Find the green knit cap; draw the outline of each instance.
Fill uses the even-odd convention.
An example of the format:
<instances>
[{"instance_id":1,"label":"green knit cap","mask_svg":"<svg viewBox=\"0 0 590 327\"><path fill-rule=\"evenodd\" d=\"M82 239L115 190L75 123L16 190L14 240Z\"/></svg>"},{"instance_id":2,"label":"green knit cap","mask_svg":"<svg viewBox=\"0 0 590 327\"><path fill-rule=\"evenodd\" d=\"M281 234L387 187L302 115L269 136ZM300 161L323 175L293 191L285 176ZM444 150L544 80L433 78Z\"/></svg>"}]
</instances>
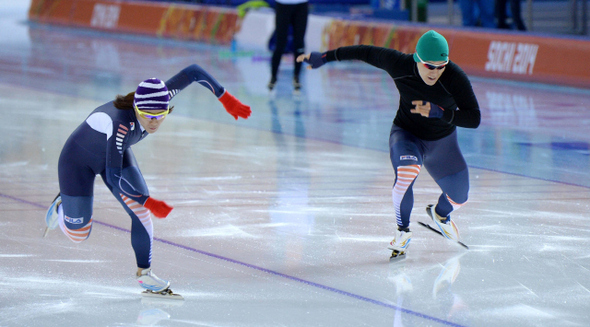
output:
<instances>
[{"instance_id":1,"label":"green knit cap","mask_svg":"<svg viewBox=\"0 0 590 327\"><path fill-rule=\"evenodd\" d=\"M448 61L448 57L449 49L448 44L445 38L440 34L433 30L429 30L429 31L423 34L418 41L416 47L416 53L414 54L414 58L415 62L420 62L419 56L424 62L431 61Z\"/></svg>"}]
</instances>

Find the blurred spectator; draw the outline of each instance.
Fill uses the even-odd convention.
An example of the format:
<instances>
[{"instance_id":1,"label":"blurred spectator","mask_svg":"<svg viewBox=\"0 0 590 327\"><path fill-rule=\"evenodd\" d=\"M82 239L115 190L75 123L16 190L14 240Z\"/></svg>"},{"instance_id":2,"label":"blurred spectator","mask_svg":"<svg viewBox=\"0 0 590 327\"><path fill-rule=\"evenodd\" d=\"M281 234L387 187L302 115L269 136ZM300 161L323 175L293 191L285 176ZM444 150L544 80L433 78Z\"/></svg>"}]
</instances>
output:
<instances>
[{"instance_id":1,"label":"blurred spectator","mask_svg":"<svg viewBox=\"0 0 590 327\"><path fill-rule=\"evenodd\" d=\"M509 0L510 5L510 9L513 26L512 27L517 29L521 31L526 31L526 28L523 22L521 15L521 4L520 0ZM507 4L508 0L496 0L496 16L498 20L497 28L502 29L511 29L511 26L506 23L507 15Z\"/></svg>"},{"instance_id":2,"label":"blurred spectator","mask_svg":"<svg viewBox=\"0 0 590 327\"><path fill-rule=\"evenodd\" d=\"M280 63L283 54L287 43L290 28L292 28L293 41L294 63L293 87L296 92L300 91L301 86L299 82L299 76L301 69L302 63L295 61L297 57L304 53L304 39L307 25L308 13L308 0L276 0L275 10L276 42L271 62L271 79L268 85L269 90L273 90L277 81L277 76Z\"/></svg>"},{"instance_id":3,"label":"blurred spectator","mask_svg":"<svg viewBox=\"0 0 590 327\"><path fill-rule=\"evenodd\" d=\"M462 14L462 18L463 26L480 26L490 28L496 28L494 13L494 0L460 0L460 6Z\"/></svg>"}]
</instances>

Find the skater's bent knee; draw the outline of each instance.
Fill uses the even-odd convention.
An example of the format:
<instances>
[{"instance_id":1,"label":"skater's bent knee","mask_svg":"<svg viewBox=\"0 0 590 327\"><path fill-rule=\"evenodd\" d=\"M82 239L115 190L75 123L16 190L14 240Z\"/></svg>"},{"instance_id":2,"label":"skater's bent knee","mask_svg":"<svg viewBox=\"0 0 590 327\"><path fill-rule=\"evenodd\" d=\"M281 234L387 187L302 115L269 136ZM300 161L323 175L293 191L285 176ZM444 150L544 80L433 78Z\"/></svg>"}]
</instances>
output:
<instances>
[{"instance_id":1,"label":"skater's bent knee","mask_svg":"<svg viewBox=\"0 0 590 327\"><path fill-rule=\"evenodd\" d=\"M458 199L458 201L453 200L449 195L446 195L446 197L450 204L453 206L454 210L455 210L466 204L468 201L468 199L466 195L464 198L465 199Z\"/></svg>"}]
</instances>

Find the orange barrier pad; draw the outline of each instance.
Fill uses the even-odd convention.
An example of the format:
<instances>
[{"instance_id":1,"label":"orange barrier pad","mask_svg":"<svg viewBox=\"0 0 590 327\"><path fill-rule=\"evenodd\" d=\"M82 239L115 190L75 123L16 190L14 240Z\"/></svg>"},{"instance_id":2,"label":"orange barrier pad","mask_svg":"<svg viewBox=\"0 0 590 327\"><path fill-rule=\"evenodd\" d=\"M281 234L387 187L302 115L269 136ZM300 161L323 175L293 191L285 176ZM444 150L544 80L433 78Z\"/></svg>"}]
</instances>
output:
<instances>
[{"instance_id":1,"label":"orange barrier pad","mask_svg":"<svg viewBox=\"0 0 590 327\"><path fill-rule=\"evenodd\" d=\"M468 74L494 78L565 85L589 88L590 84L590 66L581 65L590 54L590 41L580 39L534 36L521 33L504 33L500 31L485 31L436 28L449 42L451 59L462 67ZM91 0L32 0L28 18L33 21L83 27L118 32L139 34L228 45L242 23L235 10L218 7L135 1L130 2ZM319 33L329 49L344 45L369 44L393 48L408 53L414 52L417 39L430 27L418 25L334 20L325 26L323 31L308 31L308 33Z\"/></svg>"},{"instance_id":2,"label":"orange barrier pad","mask_svg":"<svg viewBox=\"0 0 590 327\"><path fill-rule=\"evenodd\" d=\"M216 7L192 5L180 5L172 3L162 3L135 1L130 2L89 0L32 0L29 12L29 19L36 22L57 24L97 29L123 33L129 33L171 38L185 40L192 40L218 44L229 44L238 28L238 18L235 10Z\"/></svg>"},{"instance_id":3,"label":"orange barrier pad","mask_svg":"<svg viewBox=\"0 0 590 327\"><path fill-rule=\"evenodd\" d=\"M460 65L468 74L487 77L565 85L590 88L590 65L581 65L590 55L590 41L567 38L533 36L519 33L504 33L497 31L481 31L437 28L437 31L444 35L450 44L450 59ZM374 23L334 20L324 31L324 38L329 49L347 45L360 44L368 44L393 48L408 53L413 53L419 37L430 28L411 25L379 24Z\"/></svg>"}]
</instances>

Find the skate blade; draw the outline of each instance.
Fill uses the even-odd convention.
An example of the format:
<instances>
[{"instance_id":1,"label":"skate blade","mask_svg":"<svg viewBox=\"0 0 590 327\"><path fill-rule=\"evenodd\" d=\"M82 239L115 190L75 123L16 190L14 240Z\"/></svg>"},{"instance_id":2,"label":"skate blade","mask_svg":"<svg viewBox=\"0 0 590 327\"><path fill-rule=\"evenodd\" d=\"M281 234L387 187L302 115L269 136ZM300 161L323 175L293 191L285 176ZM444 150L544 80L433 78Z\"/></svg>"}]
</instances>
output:
<instances>
[{"instance_id":1,"label":"skate blade","mask_svg":"<svg viewBox=\"0 0 590 327\"><path fill-rule=\"evenodd\" d=\"M389 261L393 263L394 262L398 262L403 260L406 259L406 252L400 253L394 250L392 253L391 258L390 256Z\"/></svg>"},{"instance_id":2,"label":"skate blade","mask_svg":"<svg viewBox=\"0 0 590 327\"><path fill-rule=\"evenodd\" d=\"M142 292L142 296L145 297L155 299L177 300L179 300L183 301L185 299L179 294L175 293L174 294L172 290L168 289L167 290L160 292L156 292L149 290L145 290Z\"/></svg>"},{"instance_id":3,"label":"skate blade","mask_svg":"<svg viewBox=\"0 0 590 327\"><path fill-rule=\"evenodd\" d=\"M456 243L460 245L466 249L469 249L469 247L461 241L449 239L443 235L443 233L439 230L426 223L421 222L417 222L420 223L418 224L442 236L446 239Z\"/></svg>"},{"instance_id":4,"label":"skate blade","mask_svg":"<svg viewBox=\"0 0 590 327\"><path fill-rule=\"evenodd\" d=\"M44 232L43 237L44 238L48 235L50 228L48 227L47 226Z\"/></svg>"}]
</instances>

